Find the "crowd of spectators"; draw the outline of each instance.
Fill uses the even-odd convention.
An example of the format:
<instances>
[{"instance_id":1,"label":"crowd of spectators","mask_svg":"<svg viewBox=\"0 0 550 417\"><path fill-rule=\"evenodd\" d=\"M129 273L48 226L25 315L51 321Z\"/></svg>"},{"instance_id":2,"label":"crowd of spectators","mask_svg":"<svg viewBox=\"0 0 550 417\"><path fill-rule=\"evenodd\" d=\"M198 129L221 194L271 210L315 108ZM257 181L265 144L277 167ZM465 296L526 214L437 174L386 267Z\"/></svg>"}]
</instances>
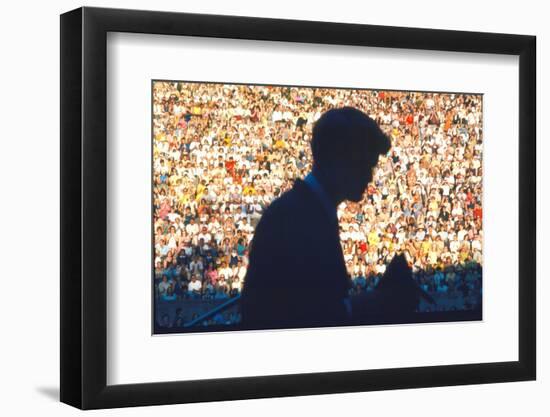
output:
<instances>
[{"instance_id":1,"label":"crowd of spectators","mask_svg":"<svg viewBox=\"0 0 550 417\"><path fill-rule=\"evenodd\" d=\"M155 295L160 300L194 299L225 300L240 293L247 268L249 244L262 213L271 202L291 187L296 178L303 178L311 169L312 162L309 144L313 125L324 112L333 107L353 106L371 116L391 138L392 148L386 156L381 157L361 203L344 202L338 208L342 247L354 293L373 290L396 252L405 252L420 286L430 293L457 294L466 297L481 293L482 261L482 96L467 94L239 85L172 82L153 82L153 184Z\"/></svg>"}]
</instances>

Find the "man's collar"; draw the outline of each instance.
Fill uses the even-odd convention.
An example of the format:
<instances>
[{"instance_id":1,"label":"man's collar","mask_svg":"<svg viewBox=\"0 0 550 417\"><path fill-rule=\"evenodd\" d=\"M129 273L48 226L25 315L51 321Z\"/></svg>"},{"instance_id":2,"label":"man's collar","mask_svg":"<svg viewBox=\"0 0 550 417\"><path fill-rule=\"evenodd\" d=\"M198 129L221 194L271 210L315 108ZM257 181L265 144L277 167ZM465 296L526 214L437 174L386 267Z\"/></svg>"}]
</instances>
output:
<instances>
[{"instance_id":1,"label":"man's collar","mask_svg":"<svg viewBox=\"0 0 550 417\"><path fill-rule=\"evenodd\" d=\"M331 199L321 184L311 171L304 179L304 181L308 186L317 196L322 204L330 219L333 219L338 225L337 210Z\"/></svg>"}]
</instances>

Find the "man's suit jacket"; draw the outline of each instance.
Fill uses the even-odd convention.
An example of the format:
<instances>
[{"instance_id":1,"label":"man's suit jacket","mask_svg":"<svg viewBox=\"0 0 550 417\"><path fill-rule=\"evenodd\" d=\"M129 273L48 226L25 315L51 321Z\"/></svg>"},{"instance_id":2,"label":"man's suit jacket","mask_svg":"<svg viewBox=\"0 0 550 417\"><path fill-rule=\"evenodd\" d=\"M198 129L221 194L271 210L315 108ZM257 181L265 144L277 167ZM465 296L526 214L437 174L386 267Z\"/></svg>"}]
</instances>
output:
<instances>
[{"instance_id":1,"label":"man's suit jacket","mask_svg":"<svg viewBox=\"0 0 550 417\"><path fill-rule=\"evenodd\" d=\"M344 301L350 287L350 280L346 270L340 241L337 221L331 218L318 197L303 180L296 180L293 188L274 201L265 211L257 227L251 244L250 261L242 292L241 307L243 326L249 328L277 328L322 326L343 324L348 319Z\"/></svg>"}]
</instances>

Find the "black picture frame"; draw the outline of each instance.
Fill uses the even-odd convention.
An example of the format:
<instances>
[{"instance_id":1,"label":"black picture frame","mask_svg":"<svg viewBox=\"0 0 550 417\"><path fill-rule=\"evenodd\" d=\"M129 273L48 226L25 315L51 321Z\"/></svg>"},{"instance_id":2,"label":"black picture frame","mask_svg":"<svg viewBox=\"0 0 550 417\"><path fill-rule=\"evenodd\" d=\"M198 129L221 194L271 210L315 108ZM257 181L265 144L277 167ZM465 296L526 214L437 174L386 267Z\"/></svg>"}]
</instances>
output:
<instances>
[{"instance_id":1,"label":"black picture frame","mask_svg":"<svg viewBox=\"0 0 550 417\"><path fill-rule=\"evenodd\" d=\"M536 376L536 39L532 36L274 19L83 7L61 15L61 91L61 179L61 353L61 401L82 409L89 409L335 393L533 380ZM107 109L106 41L108 32L119 32L278 41L514 55L519 56L519 154L519 331L518 361L437 366L264 376L117 385L107 385L107 138Z\"/></svg>"}]
</instances>

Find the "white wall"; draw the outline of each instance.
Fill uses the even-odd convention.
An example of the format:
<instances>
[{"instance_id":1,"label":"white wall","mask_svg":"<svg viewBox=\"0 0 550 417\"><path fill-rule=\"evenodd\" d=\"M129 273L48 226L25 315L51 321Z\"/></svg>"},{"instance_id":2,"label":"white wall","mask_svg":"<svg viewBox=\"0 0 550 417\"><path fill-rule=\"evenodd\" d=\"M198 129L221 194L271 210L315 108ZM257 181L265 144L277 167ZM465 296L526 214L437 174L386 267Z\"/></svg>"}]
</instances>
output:
<instances>
[{"instance_id":1,"label":"white wall","mask_svg":"<svg viewBox=\"0 0 550 417\"><path fill-rule=\"evenodd\" d=\"M58 351L59 267L59 13L82 6L80 2L64 0L55 3L19 1L4 3L0 20L1 40L1 128L0 177L2 181L2 203L0 207L1 259L5 267L1 276L5 283L0 294L0 311L2 335L0 346L0 386L2 415L36 414L75 415L75 410L57 402L59 371ZM398 0L372 3L342 0L333 3L284 1L275 2L204 0L200 2L127 0L121 1L88 1L86 5L175 11L333 21L464 30L533 34L538 36L538 128L539 258L549 249L549 221L539 214L549 208L549 199L543 193L550 169L541 167L541 156L550 150L548 143L541 140L547 125L542 117L546 109L541 98L550 94L548 84L541 76L548 63L550 31L541 2L530 1L489 3L467 0L447 5L440 1L411 2ZM546 273L539 268L538 302L538 381L534 382L290 398L104 411L98 414L159 415L268 415L293 414L297 411L329 416L337 413L421 416L441 415L461 417L489 413L499 415L547 415L550 408L545 395L550 388L550 366L545 354L548 350L550 331L544 320L550 313L550 304L542 301L550 295L550 287L545 279Z\"/></svg>"}]
</instances>

